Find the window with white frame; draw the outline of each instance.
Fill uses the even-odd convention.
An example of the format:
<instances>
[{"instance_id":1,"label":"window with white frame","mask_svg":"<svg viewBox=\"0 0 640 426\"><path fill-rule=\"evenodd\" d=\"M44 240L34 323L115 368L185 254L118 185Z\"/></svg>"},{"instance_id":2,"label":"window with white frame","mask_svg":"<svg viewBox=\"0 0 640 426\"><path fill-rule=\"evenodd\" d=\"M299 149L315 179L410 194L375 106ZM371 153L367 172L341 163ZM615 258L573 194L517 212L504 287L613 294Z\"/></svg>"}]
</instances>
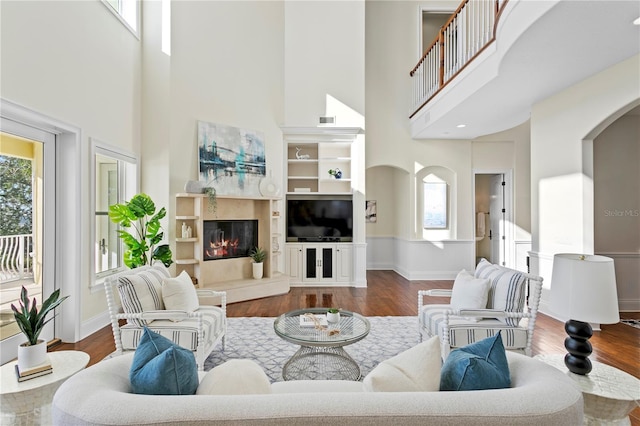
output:
<instances>
[{"instance_id":1,"label":"window with white frame","mask_svg":"<svg viewBox=\"0 0 640 426\"><path fill-rule=\"evenodd\" d=\"M113 14L131 31L137 36L138 35L139 21L139 6L140 8L139 0L101 0Z\"/></svg>"},{"instance_id":2,"label":"window with white frame","mask_svg":"<svg viewBox=\"0 0 640 426\"><path fill-rule=\"evenodd\" d=\"M94 206L95 221L94 230L94 283L124 268L123 255L124 247L118 235L119 226L111 221L108 215L109 206L118 203L124 203L135 195L137 188L137 159L132 155L107 146L92 139L94 152L94 195L95 199Z\"/></svg>"}]
</instances>

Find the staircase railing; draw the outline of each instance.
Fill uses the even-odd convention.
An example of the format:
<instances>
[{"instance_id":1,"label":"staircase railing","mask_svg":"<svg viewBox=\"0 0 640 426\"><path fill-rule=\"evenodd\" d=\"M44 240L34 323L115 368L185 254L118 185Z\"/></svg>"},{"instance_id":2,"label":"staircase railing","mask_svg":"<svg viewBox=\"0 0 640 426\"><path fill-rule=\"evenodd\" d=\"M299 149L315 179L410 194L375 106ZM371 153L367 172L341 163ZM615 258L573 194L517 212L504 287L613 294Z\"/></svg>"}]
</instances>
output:
<instances>
[{"instance_id":1,"label":"staircase railing","mask_svg":"<svg viewBox=\"0 0 640 426\"><path fill-rule=\"evenodd\" d=\"M33 238L31 234L19 234L21 235L0 236L0 283L5 282L19 280L33 276L33 261L32 257L33 243Z\"/></svg>"},{"instance_id":2,"label":"staircase railing","mask_svg":"<svg viewBox=\"0 0 640 426\"><path fill-rule=\"evenodd\" d=\"M413 82L412 101L412 118L432 98L469 64L476 57L495 40L495 26L505 5L509 0L464 0L441 29L437 37L426 50L416 66L409 72Z\"/></svg>"}]
</instances>

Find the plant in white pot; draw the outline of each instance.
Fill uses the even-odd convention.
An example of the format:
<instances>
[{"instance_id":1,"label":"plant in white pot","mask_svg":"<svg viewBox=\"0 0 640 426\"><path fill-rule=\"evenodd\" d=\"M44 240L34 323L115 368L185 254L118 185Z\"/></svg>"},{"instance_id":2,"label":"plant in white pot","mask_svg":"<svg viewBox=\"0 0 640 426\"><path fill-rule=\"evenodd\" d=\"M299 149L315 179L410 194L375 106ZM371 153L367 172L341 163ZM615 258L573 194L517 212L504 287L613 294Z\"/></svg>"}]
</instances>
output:
<instances>
[{"instance_id":1,"label":"plant in white pot","mask_svg":"<svg viewBox=\"0 0 640 426\"><path fill-rule=\"evenodd\" d=\"M327 321L330 323L338 323L340 320L340 309L338 308L329 308L327 312Z\"/></svg>"},{"instance_id":2,"label":"plant in white pot","mask_svg":"<svg viewBox=\"0 0 640 426\"><path fill-rule=\"evenodd\" d=\"M52 311L65 300L70 296L60 297L60 289L55 290L43 303L38 311L36 298L34 297L31 303L29 299L27 289L23 286L21 292L21 296L19 302L19 309L12 303L11 307L14 313L14 317L20 329L27 338L27 342L21 344L18 348L18 368L23 371L43 363L46 361L46 341L38 339L44 327L53 318L46 319L48 313Z\"/></svg>"},{"instance_id":3,"label":"plant in white pot","mask_svg":"<svg viewBox=\"0 0 640 426\"><path fill-rule=\"evenodd\" d=\"M266 251L259 247L254 247L249 254L253 261L252 268L253 266L253 279L261 279L263 276L263 263L267 255Z\"/></svg>"}]
</instances>

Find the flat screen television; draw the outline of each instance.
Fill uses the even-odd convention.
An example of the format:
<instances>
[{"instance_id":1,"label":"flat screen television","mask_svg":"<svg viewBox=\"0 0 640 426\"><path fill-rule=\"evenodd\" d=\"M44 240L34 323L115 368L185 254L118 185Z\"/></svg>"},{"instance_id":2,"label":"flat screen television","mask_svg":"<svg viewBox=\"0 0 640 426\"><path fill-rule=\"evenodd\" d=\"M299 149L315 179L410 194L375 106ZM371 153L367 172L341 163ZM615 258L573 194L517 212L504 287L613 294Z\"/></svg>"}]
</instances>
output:
<instances>
[{"instance_id":1,"label":"flat screen television","mask_svg":"<svg viewBox=\"0 0 640 426\"><path fill-rule=\"evenodd\" d=\"M287 199L287 219L286 242L353 242L353 204L351 196L336 196L290 195Z\"/></svg>"}]
</instances>

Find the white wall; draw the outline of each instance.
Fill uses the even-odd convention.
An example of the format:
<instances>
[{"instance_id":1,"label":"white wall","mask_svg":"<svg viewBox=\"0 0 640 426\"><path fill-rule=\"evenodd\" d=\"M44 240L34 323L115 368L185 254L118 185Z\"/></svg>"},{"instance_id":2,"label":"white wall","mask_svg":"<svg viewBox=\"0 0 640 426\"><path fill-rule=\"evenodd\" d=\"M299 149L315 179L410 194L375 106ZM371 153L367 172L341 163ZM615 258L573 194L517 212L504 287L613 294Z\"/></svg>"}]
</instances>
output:
<instances>
[{"instance_id":1,"label":"white wall","mask_svg":"<svg viewBox=\"0 0 640 426\"><path fill-rule=\"evenodd\" d=\"M109 11L101 2L70 2L30 1L25 2L0 2L2 55L0 97L78 129L80 138L77 146L63 142L67 149L59 165L64 176L72 176L77 186L61 188L62 193L56 199L60 203L67 198L71 200L70 210L78 212L74 228L58 230L75 236L69 246L69 251L59 255L57 269L64 271L62 276L72 278L61 283L62 293L72 295L67 305L76 311L73 315L74 324L66 324L62 337L70 341L84 336L77 335L92 332L91 318L107 309L103 291L91 295L89 288L91 281L89 264L94 260L90 228L93 224L93 210L89 203L90 159L89 150L89 137L140 155L140 43Z\"/></svg>"},{"instance_id":2,"label":"white wall","mask_svg":"<svg viewBox=\"0 0 640 426\"><path fill-rule=\"evenodd\" d=\"M594 217L593 184L590 174L593 169L592 163L591 140L595 137L614 120L630 109L639 100L640 84L638 73L640 66L640 56L637 55L587 79L533 106L531 117L531 148L532 258L532 273L543 276L544 282L541 310L547 310L548 292L552 285L551 274L553 254L561 252L594 254ZM640 310L640 300L635 308Z\"/></svg>"},{"instance_id":3,"label":"white wall","mask_svg":"<svg viewBox=\"0 0 640 426\"><path fill-rule=\"evenodd\" d=\"M336 116L336 125L344 127L363 127L365 107L365 48L365 32L364 27L365 2L361 0L353 1L288 1L284 2L285 18L285 36L284 40L285 56L284 82L285 108L285 126L318 126L318 117L326 115Z\"/></svg>"}]
</instances>

